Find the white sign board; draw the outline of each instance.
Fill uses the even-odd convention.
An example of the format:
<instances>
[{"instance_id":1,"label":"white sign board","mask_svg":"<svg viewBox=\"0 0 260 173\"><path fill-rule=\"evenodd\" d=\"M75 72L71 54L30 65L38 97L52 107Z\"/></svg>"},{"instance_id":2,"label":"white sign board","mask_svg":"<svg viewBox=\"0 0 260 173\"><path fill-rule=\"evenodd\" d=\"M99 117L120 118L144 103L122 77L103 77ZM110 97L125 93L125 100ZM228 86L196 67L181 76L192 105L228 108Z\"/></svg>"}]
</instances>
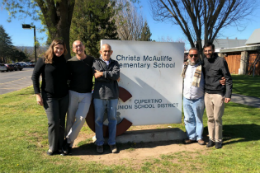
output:
<instances>
[{"instance_id":1,"label":"white sign board","mask_svg":"<svg viewBox=\"0 0 260 173\"><path fill-rule=\"evenodd\" d=\"M125 102L119 99L118 110L121 118L125 118L133 123L133 125L147 125L158 124L181 123L182 111L182 81L181 74L184 56L184 43L163 43L140 41L131 41L109 40L101 40L101 45L106 43L111 45L113 52L111 58L117 60L120 66L120 79L119 86L122 87L131 93L132 97Z\"/></svg>"}]
</instances>

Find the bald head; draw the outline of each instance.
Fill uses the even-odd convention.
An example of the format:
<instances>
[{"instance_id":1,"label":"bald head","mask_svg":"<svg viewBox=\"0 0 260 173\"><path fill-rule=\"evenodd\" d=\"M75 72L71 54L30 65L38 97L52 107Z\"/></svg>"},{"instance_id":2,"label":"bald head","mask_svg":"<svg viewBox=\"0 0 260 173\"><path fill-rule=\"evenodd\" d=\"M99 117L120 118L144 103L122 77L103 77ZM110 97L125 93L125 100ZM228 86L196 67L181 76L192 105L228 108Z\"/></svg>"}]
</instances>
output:
<instances>
[{"instance_id":1,"label":"bald head","mask_svg":"<svg viewBox=\"0 0 260 173\"><path fill-rule=\"evenodd\" d=\"M79 40L75 40L72 45L72 48L76 47L74 46L80 44L82 45L82 42Z\"/></svg>"},{"instance_id":2,"label":"bald head","mask_svg":"<svg viewBox=\"0 0 260 173\"><path fill-rule=\"evenodd\" d=\"M72 49L74 53L76 53L77 56L85 56L85 52L83 51L85 51L85 47L80 40L77 40L73 42Z\"/></svg>"},{"instance_id":3,"label":"bald head","mask_svg":"<svg viewBox=\"0 0 260 173\"><path fill-rule=\"evenodd\" d=\"M106 43L107 44L103 44L101 47L101 51L103 46L104 48L104 46L109 48L111 51L112 49L111 45L110 45Z\"/></svg>"},{"instance_id":4,"label":"bald head","mask_svg":"<svg viewBox=\"0 0 260 173\"><path fill-rule=\"evenodd\" d=\"M111 46L108 44L103 44L101 47L100 53L103 59L103 60L108 61L109 61L111 56L113 52Z\"/></svg>"}]
</instances>

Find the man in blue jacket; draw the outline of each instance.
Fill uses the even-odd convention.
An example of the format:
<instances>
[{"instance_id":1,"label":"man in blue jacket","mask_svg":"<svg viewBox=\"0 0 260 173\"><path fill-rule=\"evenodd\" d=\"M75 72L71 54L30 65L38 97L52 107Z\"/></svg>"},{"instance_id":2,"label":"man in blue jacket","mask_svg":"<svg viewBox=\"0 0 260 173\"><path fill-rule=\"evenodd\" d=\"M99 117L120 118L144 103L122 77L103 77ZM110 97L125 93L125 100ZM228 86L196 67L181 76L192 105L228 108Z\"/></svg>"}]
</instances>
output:
<instances>
[{"instance_id":1,"label":"man in blue jacket","mask_svg":"<svg viewBox=\"0 0 260 173\"><path fill-rule=\"evenodd\" d=\"M95 125L97 152L99 153L103 153L103 146L104 142L103 133L103 119L106 108L107 111L109 134L108 144L110 147L112 153L117 153L116 140L116 127L117 123L116 116L119 92L117 80L119 79L120 75L120 68L118 62L110 58L113 52L109 44L102 44L100 52L101 58L94 61L93 66L95 81L94 93L93 93L95 112Z\"/></svg>"}]
</instances>

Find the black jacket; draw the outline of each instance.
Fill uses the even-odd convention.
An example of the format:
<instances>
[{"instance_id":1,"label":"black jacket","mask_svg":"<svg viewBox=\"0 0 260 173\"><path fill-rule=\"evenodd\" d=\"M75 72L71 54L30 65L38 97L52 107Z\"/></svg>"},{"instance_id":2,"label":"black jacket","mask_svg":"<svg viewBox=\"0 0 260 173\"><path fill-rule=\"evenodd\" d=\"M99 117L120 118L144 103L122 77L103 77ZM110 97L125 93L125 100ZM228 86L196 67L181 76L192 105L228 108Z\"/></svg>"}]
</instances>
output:
<instances>
[{"instance_id":1,"label":"black jacket","mask_svg":"<svg viewBox=\"0 0 260 173\"><path fill-rule=\"evenodd\" d=\"M103 76L95 79L95 84L94 89L93 98L102 99L118 99L119 95L119 92L117 80L120 76L120 67L117 61L112 59L110 59L110 62L108 66L106 64L103 60L99 59L96 59L93 64L93 71L97 70L103 72Z\"/></svg>"},{"instance_id":2,"label":"black jacket","mask_svg":"<svg viewBox=\"0 0 260 173\"><path fill-rule=\"evenodd\" d=\"M226 62L224 58L219 57L216 55L214 55L214 56L208 59L209 58L204 57L204 60L203 71L205 75L205 92L209 93L210 94L218 94L225 95L226 98L231 98L232 90L232 78L229 71L227 62ZM221 85L219 81L223 77L225 77L226 81L226 85Z\"/></svg>"},{"instance_id":3,"label":"black jacket","mask_svg":"<svg viewBox=\"0 0 260 173\"><path fill-rule=\"evenodd\" d=\"M34 68L34 70L32 76L33 85L35 93L36 94L40 93L40 86L39 80L41 74L42 76L42 83L41 87L42 91L46 92L48 97L57 98L63 97L67 95L68 93L67 79L68 73L66 62L66 60L64 56L58 57L54 56L53 59L53 63L51 64L45 64L44 60L43 58L39 58Z\"/></svg>"}]
</instances>

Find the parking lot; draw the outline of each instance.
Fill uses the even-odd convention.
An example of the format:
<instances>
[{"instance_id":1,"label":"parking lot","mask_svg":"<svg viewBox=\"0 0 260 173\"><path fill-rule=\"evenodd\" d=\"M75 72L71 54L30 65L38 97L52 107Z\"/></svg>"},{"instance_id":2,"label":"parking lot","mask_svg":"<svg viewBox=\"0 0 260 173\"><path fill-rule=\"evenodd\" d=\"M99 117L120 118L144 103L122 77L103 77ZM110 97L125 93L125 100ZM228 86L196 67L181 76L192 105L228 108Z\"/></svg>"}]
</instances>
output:
<instances>
[{"instance_id":1,"label":"parking lot","mask_svg":"<svg viewBox=\"0 0 260 173\"><path fill-rule=\"evenodd\" d=\"M25 68L21 71L14 71L4 72L0 72L0 94L3 94L14 91L19 90L21 89L32 85L31 77L33 70L33 68Z\"/></svg>"}]
</instances>

